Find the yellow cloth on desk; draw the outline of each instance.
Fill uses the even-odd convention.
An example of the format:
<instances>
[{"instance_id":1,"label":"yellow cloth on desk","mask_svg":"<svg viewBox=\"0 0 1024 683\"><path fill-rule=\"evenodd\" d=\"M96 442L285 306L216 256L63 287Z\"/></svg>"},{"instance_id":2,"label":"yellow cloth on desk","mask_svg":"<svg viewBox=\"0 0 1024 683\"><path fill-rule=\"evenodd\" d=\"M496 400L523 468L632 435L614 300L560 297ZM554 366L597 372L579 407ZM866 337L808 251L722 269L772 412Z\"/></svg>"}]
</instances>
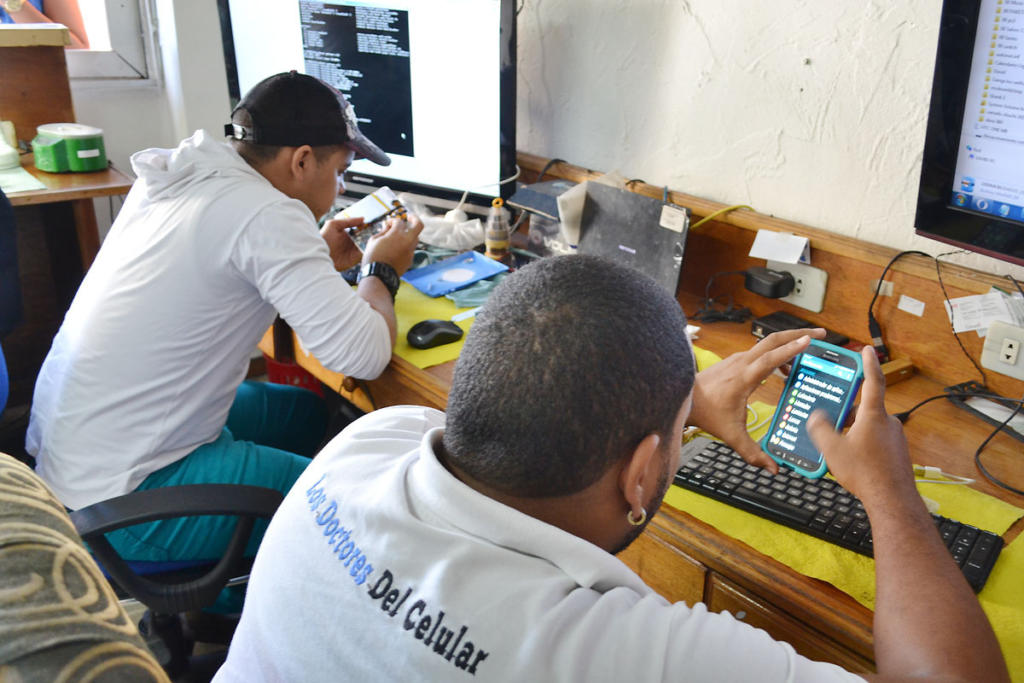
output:
<instances>
[{"instance_id":1,"label":"yellow cloth on desk","mask_svg":"<svg viewBox=\"0 0 1024 683\"><path fill-rule=\"evenodd\" d=\"M439 319L450 320L454 314L470 309L456 307L454 303L445 297L432 298L425 295L404 281L400 285L395 302L395 308L397 323L397 337L394 353L421 369L456 359L461 351L465 340L465 334L460 340L428 349L416 349L409 345L406 335L413 325L425 319ZM476 317L471 317L455 323L467 333Z\"/></svg>"},{"instance_id":2,"label":"yellow cloth on desk","mask_svg":"<svg viewBox=\"0 0 1024 683\"><path fill-rule=\"evenodd\" d=\"M805 575L829 582L870 609L874 608L875 592L873 559L676 486L672 486L664 499L666 504L686 512ZM1013 678L1024 682L1024 541L1021 536L1004 548L985 586L979 595L979 599L995 630ZM918 482L919 491L940 504L938 514L1002 535L1018 519L1024 515L1024 510L965 486ZM718 356L701 349L695 349L700 370L714 362ZM753 406L762 421L774 408L756 402ZM766 424L751 435L756 440L768 429Z\"/></svg>"}]
</instances>

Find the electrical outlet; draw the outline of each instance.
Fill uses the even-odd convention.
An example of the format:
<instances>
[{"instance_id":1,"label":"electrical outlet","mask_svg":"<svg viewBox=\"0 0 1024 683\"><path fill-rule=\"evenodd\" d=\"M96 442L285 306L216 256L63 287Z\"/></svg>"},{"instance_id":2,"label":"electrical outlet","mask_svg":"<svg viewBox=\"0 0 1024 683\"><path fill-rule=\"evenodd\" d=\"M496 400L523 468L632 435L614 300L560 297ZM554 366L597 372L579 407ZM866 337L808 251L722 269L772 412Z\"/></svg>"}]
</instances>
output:
<instances>
[{"instance_id":1,"label":"electrical outlet","mask_svg":"<svg viewBox=\"0 0 1024 683\"><path fill-rule=\"evenodd\" d=\"M981 366L1024 381L1024 360L1020 356L1021 347L1024 342L1024 328L1000 321L990 323L984 342L981 358Z\"/></svg>"},{"instance_id":2,"label":"electrical outlet","mask_svg":"<svg viewBox=\"0 0 1024 683\"><path fill-rule=\"evenodd\" d=\"M795 285L791 294L780 299L813 312L821 312L823 308L828 275L826 271L808 265L783 263L774 261L767 261L767 267L771 269L788 272L794 277Z\"/></svg>"}]
</instances>

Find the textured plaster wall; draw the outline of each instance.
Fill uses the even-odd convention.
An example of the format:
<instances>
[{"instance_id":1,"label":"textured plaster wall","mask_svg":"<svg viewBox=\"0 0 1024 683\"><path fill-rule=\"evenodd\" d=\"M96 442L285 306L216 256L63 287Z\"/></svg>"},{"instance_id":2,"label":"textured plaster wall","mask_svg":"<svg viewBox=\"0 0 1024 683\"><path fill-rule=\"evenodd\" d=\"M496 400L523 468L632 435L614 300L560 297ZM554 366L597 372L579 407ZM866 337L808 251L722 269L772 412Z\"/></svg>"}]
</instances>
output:
<instances>
[{"instance_id":1,"label":"textured plaster wall","mask_svg":"<svg viewBox=\"0 0 1024 683\"><path fill-rule=\"evenodd\" d=\"M518 149L598 170L617 170L626 176L729 204L748 204L761 212L899 249L921 249L933 255L949 251L949 246L913 235L913 217L929 99L941 0L878 1L874 0L778 0L768 3L733 0L524 0L518 23ZM993 259L974 255L948 259L979 269L1022 277L1024 270Z\"/></svg>"}]
</instances>

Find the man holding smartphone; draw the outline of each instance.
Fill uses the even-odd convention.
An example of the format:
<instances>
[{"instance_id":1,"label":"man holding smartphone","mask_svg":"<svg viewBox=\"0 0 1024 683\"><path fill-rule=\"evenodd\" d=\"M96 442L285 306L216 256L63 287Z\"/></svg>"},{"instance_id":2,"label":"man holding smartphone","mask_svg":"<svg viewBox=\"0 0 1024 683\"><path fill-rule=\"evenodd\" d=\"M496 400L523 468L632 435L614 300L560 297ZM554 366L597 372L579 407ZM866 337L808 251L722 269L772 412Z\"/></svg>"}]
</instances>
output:
<instances>
[{"instance_id":1,"label":"man holding smartphone","mask_svg":"<svg viewBox=\"0 0 1024 683\"><path fill-rule=\"evenodd\" d=\"M649 277L595 257L578 255L538 260L504 279L479 314L456 364L446 412L410 406L381 409L358 420L325 447L295 485L272 521L252 571L246 606L218 681L327 680L340 674L360 681L425 680L540 680L855 681L861 678L830 664L813 662L727 613L711 614L703 604L667 603L614 556L640 534L656 512L680 463L683 426L694 425L719 436L749 459L774 470L779 466L746 435L746 400L768 375L824 335L824 329L779 332L697 374L680 305ZM864 354L866 379L855 426L843 437L815 417L809 427L839 480L864 500L875 531L878 584L876 643L879 680L1008 680L998 645L975 597L936 532L916 490L900 423L885 413L883 380L876 358ZM908 522L920 532L908 540L903 530Z\"/></svg>"}]
</instances>

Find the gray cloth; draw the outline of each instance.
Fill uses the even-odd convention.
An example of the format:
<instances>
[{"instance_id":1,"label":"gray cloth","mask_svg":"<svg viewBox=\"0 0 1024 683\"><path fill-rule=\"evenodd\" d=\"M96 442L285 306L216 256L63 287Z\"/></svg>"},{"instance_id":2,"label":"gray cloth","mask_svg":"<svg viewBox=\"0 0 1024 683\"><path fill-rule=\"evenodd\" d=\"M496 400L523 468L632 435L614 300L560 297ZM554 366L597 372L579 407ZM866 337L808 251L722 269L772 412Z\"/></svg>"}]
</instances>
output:
<instances>
[{"instance_id":1,"label":"gray cloth","mask_svg":"<svg viewBox=\"0 0 1024 683\"><path fill-rule=\"evenodd\" d=\"M135 627L81 541L63 507L30 468L0 452L0 681L14 683L50 683L54 681L169 681L166 675L144 644Z\"/></svg>"}]
</instances>

